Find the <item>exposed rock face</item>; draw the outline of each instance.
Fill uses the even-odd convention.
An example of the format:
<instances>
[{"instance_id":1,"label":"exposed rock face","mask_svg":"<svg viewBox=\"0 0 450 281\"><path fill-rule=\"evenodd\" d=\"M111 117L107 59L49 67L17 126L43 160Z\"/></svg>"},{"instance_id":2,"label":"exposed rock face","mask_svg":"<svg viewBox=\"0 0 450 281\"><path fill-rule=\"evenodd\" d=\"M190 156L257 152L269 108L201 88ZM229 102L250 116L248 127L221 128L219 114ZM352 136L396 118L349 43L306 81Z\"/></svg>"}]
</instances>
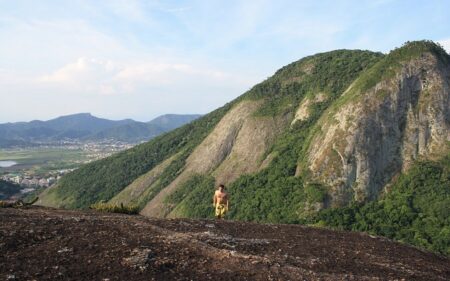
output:
<instances>
[{"instance_id":1,"label":"exposed rock face","mask_svg":"<svg viewBox=\"0 0 450 281\"><path fill-rule=\"evenodd\" d=\"M259 160L267 148L273 141L275 137L281 121L273 119L257 120L252 115L258 108L261 104L261 101L242 101L227 113L211 133L193 152L188 158L183 172L170 184L159 193L154 199L150 201L142 211L141 214L149 216L164 217L171 211L170 207L164 204L164 199L195 174L205 174L213 171L219 166L216 175L218 180L226 182L236 178L243 173L256 171L259 167L261 160Z\"/></svg>"},{"instance_id":2,"label":"exposed rock face","mask_svg":"<svg viewBox=\"0 0 450 281\"><path fill-rule=\"evenodd\" d=\"M240 130L230 154L213 173L217 183L227 184L233 181L243 174L253 173L259 170L261 166L268 165L269 159L264 163L262 163L264 159L261 159L264 154L270 147L273 143L276 137L281 133L287 122L282 118L263 117L265 118L250 117L246 120Z\"/></svg>"},{"instance_id":3,"label":"exposed rock face","mask_svg":"<svg viewBox=\"0 0 450 281\"><path fill-rule=\"evenodd\" d=\"M331 187L332 205L338 206L346 204L353 198L359 201L376 198L383 187L398 173L408 168L411 162L419 158L431 158L446 149L450 136L450 103L449 68L440 64L434 55L427 53L419 58L404 64L394 77L382 81L365 93L361 93L359 100L352 100L338 108L336 112L331 112L323 117L320 123L321 131L314 137L309 151L308 164L314 178ZM352 85L344 94L343 98L352 92Z\"/></svg>"},{"instance_id":4,"label":"exposed rock face","mask_svg":"<svg viewBox=\"0 0 450 281\"><path fill-rule=\"evenodd\" d=\"M315 103L319 103L325 101L327 98L326 94L322 93L318 93L314 98L306 97L303 99L298 108L295 114L295 116L291 123L291 125L295 124L298 121L303 121L309 118L310 116L310 110L309 108L311 104Z\"/></svg>"},{"instance_id":5,"label":"exposed rock face","mask_svg":"<svg viewBox=\"0 0 450 281\"><path fill-rule=\"evenodd\" d=\"M237 105L225 115L212 132L194 151L187 159L186 171L189 171L202 174L211 171L219 165L231 152L241 129L244 124L258 108L261 104L261 101L243 101Z\"/></svg>"}]
</instances>

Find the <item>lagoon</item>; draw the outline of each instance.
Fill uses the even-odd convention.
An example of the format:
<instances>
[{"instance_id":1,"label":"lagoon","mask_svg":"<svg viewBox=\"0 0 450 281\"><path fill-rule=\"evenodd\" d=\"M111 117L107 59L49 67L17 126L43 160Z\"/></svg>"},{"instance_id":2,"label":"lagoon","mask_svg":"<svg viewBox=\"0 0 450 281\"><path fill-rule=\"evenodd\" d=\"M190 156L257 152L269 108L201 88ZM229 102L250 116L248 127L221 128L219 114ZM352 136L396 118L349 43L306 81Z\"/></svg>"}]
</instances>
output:
<instances>
[{"instance_id":1,"label":"lagoon","mask_svg":"<svg viewBox=\"0 0 450 281\"><path fill-rule=\"evenodd\" d=\"M0 168L5 168L13 166L17 164L17 162L11 161L0 161Z\"/></svg>"}]
</instances>

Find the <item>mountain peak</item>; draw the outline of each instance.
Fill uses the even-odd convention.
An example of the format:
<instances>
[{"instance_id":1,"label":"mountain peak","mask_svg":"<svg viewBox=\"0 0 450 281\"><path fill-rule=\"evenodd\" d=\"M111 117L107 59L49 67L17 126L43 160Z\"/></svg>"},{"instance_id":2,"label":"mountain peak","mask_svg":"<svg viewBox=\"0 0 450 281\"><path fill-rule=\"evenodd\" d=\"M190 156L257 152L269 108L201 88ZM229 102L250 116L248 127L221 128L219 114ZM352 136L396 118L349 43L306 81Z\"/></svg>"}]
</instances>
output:
<instances>
[{"instance_id":1,"label":"mountain peak","mask_svg":"<svg viewBox=\"0 0 450 281\"><path fill-rule=\"evenodd\" d=\"M441 45L430 40L421 40L419 41L409 41L403 44L402 46L391 51L388 55L393 61L395 59L400 61L409 60L422 56L426 53L430 53L445 63L450 63L450 55L446 51Z\"/></svg>"}]
</instances>

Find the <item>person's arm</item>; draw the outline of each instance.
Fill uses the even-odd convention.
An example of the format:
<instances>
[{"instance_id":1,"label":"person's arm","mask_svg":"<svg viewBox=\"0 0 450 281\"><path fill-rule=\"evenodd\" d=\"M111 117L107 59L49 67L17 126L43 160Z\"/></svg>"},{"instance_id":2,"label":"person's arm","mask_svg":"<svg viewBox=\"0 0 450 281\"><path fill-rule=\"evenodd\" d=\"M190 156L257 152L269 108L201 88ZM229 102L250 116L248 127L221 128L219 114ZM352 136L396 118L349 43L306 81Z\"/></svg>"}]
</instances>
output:
<instances>
[{"instance_id":1,"label":"person's arm","mask_svg":"<svg viewBox=\"0 0 450 281\"><path fill-rule=\"evenodd\" d=\"M216 200L217 202L216 195L217 194L214 194L213 199L213 205L215 208L216 204Z\"/></svg>"},{"instance_id":2,"label":"person's arm","mask_svg":"<svg viewBox=\"0 0 450 281\"><path fill-rule=\"evenodd\" d=\"M226 208L228 211L229 207L229 200L230 202L229 197L227 194Z\"/></svg>"}]
</instances>

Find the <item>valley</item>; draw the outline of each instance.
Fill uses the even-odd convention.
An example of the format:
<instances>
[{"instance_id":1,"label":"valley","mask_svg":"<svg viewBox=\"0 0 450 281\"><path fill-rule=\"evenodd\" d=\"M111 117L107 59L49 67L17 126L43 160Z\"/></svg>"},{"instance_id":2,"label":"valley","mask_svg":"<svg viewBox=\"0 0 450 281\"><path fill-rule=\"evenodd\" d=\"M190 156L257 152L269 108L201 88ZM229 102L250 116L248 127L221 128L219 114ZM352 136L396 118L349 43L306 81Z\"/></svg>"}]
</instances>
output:
<instances>
[{"instance_id":1,"label":"valley","mask_svg":"<svg viewBox=\"0 0 450 281\"><path fill-rule=\"evenodd\" d=\"M23 197L30 198L57 183L62 176L75 170L82 165L110 156L116 153L133 147L147 140L183 125L201 116L199 115L186 115L168 114L160 116L146 123L137 122L130 119L115 121L98 118L89 114L84 113L59 117L46 121L37 121L0 124L0 179L22 186L21 192L16 194L10 199L15 199Z\"/></svg>"},{"instance_id":2,"label":"valley","mask_svg":"<svg viewBox=\"0 0 450 281\"><path fill-rule=\"evenodd\" d=\"M72 141L68 141L53 143L43 143L31 147L9 148L0 148L0 162L10 163L4 167L0 167L0 179L10 182L18 184L23 188L19 197L31 192L41 191L46 188L54 184L64 175L76 169L84 164L110 156L115 153L133 147L135 144L121 142L110 140L111 141L86 142Z\"/></svg>"}]
</instances>

